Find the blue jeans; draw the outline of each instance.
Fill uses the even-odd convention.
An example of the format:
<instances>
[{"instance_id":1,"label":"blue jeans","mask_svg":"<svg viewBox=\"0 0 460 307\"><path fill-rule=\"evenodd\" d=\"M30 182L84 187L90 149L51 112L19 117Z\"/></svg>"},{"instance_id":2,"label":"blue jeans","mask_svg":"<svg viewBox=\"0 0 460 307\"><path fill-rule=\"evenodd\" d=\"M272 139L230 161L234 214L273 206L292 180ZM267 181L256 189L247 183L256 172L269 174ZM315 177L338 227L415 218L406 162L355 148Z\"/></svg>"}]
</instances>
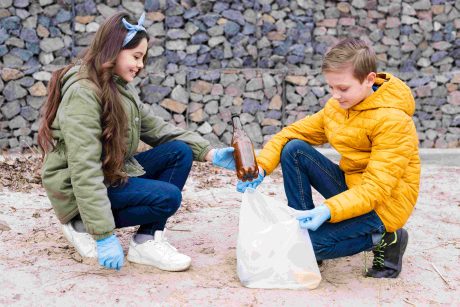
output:
<instances>
[{"instance_id":1,"label":"blue jeans","mask_svg":"<svg viewBox=\"0 0 460 307\"><path fill-rule=\"evenodd\" d=\"M292 140L285 145L282 151L281 160L285 191L288 199L288 206L298 210L307 210L315 208L312 197L312 187L327 199L347 190L344 173L338 166L320 153L306 142L299 140ZM382 222L374 210L360 216L336 223L326 222L315 231L309 231L309 233L317 260L330 259L352 255L372 248L379 240L385 229Z\"/></svg>"},{"instance_id":2,"label":"blue jeans","mask_svg":"<svg viewBox=\"0 0 460 307\"><path fill-rule=\"evenodd\" d=\"M180 206L182 198L181 191L185 183L192 166L193 156L191 148L183 142L179 141L173 141L158 146L147 151L140 153L135 156L137 160L143 167L146 172L143 176L137 177L130 177L125 185L108 188L108 196L110 200L115 223L117 228L140 225L137 233L144 234L149 234L153 235L156 230L163 230L165 226L167 219L175 213Z\"/></svg>"}]
</instances>

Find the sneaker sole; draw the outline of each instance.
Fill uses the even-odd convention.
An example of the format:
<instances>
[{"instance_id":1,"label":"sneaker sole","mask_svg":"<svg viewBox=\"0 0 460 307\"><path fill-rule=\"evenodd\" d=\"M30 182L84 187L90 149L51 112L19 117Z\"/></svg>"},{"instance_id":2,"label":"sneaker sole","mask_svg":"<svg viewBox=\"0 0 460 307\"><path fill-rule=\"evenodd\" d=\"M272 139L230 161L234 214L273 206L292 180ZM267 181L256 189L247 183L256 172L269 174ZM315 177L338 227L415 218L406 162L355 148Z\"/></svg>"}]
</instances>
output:
<instances>
[{"instance_id":1,"label":"sneaker sole","mask_svg":"<svg viewBox=\"0 0 460 307\"><path fill-rule=\"evenodd\" d=\"M155 261L149 260L147 260L142 257L138 256L128 253L127 258L127 260L134 263L152 266L165 271L178 272L187 270L190 266L191 262L185 265L178 267L172 268L164 265Z\"/></svg>"}]
</instances>

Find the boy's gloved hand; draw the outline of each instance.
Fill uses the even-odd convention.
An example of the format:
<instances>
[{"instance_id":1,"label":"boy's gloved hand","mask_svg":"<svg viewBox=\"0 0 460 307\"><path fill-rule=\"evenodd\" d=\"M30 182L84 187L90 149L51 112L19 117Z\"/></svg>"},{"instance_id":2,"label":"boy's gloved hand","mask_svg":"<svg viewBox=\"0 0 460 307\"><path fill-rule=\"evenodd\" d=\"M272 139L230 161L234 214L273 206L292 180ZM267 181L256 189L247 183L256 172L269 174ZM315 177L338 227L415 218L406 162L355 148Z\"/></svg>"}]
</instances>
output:
<instances>
[{"instance_id":1,"label":"boy's gloved hand","mask_svg":"<svg viewBox=\"0 0 460 307\"><path fill-rule=\"evenodd\" d=\"M254 189L261 184L265 176L265 172L260 166L259 169L259 173L257 178L252 180L253 181L246 181L238 180L238 182L236 188L238 192L243 193L245 192L247 188L251 188Z\"/></svg>"},{"instance_id":2,"label":"boy's gloved hand","mask_svg":"<svg viewBox=\"0 0 460 307\"><path fill-rule=\"evenodd\" d=\"M212 160L213 165L231 170L235 170L235 162L233 154L235 148L231 147L225 147L227 148L215 149L215 151Z\"/></svg>"},{"instance_id":3,"label":"boy's gloved hand","mask_svg":"<svg viewBox=\"0 0 460 307\"><path fill-rule=\"evenodd\" d=\"M314 231L318 229L321 225L331 217L330 211L328 207L324 205L319 206L314 208L310 210L305 211L303 214L296 217L299 221L300 227L306 229Z\"/></svg>"},{"instance_id":4,"label":"boy's gloved hand","mask_svg":"<svg viewBox=\"0 0 460 307\"><path fill-rule=\"evenodd\" d=\"M112 236L96 241L97 247L98 257L98 261L100 265L105 267L109 269L113 269L120 270L124 263L124 256L122 248L116 236L112 234Z\"/></svg>"}]
</instances>

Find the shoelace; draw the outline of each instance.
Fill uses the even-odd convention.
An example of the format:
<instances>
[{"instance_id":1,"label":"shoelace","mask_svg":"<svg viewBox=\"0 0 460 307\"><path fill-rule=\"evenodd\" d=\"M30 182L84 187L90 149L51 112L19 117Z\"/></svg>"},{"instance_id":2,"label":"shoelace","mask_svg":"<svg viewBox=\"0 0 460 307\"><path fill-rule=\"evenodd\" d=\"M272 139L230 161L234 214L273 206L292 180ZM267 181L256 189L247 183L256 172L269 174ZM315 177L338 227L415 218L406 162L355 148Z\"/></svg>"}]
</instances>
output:
<instances>
[{"instance_id":1,"label":"shoelace","mask_svg":"<svg viewBox=\"0 0 460 307\"><path fill-rule=\"evenodd\" d=\"M397 234L395 231L394 236L394 240L388 243L387 243L383 237L384 237L386 233L382 236L382 240L379 243L374 249L373 252L374 256L373 263L373 268L376 269L381 269L384 267L385 253L387 247L396 243L397 241Z\"/></svg>"}]
</instances>

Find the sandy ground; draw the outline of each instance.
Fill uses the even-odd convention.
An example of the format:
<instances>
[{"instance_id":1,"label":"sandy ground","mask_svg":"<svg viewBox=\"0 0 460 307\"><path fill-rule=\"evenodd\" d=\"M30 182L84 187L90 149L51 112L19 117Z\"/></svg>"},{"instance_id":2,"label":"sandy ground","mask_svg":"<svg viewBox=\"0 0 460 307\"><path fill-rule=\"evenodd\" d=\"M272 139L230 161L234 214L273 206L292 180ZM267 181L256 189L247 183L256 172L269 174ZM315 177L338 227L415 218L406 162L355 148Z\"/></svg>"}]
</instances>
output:
<instances>
[{"instance_id":1,"label":"sandy ground","mask_svg":"<svg viewBox=\"0 0 460 307\"><path fill-rule=\"evenodd\" d=\"M184 192L183 207L168 223L170 241L181 251L191 256L193 260L191 268L186 272L173 273L127 262L120 272L104 270L94 260L82 259L64 238L44 191L38 186L27 192L15 192L8 188L0 188L0 305L36 306L113 305L131 306L135 305L250 306L361 305L460 305L460 193L460 164L423 164L421 191L417 206L407 225L410 239L404 260L403 270L399 278L390 280L363 278L366 256L368 266L372 260L372 254L364 253L342 259L326 261L321 268L323 281L316 290L277 290L249 289L241 286L236 273L236 248L239 208L242 196L234 190L235 180L230 172L219 170L204 164L195 165ZM260 188L261 192L285 201L281 174L278 169ZM136 228L117 230L126 254L129 240ZM321 201L321 197L315 194L315 199Z\"/></svg>"}]
</instances>

